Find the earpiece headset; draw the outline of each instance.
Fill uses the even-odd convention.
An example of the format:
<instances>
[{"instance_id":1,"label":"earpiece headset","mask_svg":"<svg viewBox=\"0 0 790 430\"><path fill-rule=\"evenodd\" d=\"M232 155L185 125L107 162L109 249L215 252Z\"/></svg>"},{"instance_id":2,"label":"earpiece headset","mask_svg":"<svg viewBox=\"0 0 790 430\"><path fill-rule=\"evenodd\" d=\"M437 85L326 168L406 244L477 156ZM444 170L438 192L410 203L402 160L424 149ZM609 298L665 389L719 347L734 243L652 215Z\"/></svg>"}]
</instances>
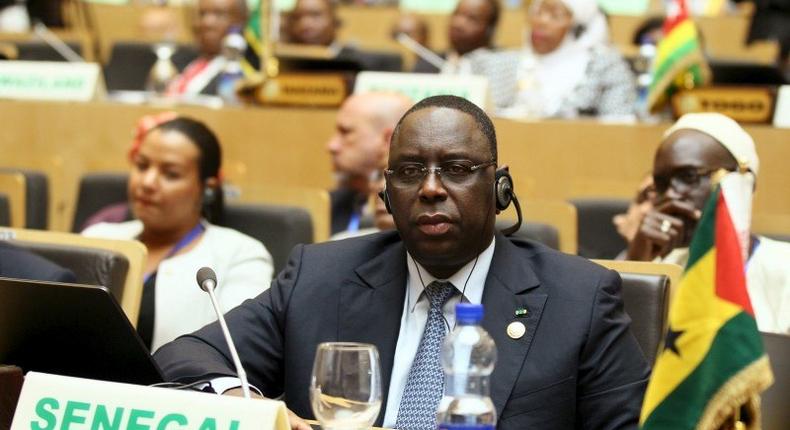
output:
<instances>
[{"instance_id":1,"label":"earpiece headset","mask_svg":"<svg viewBox=\"0 0 790 430\"><path fill-rule=\"evenodd\" d=\"M498 211L503 211L507 209L512 201L515 206L517 214L517 224L502 230L502 233L507 236L512 234L518 230L522 223L522 215L520 205L514 192L513 181L511 176L506 169L498 169L495 174L494 190L495 198L495 206ZM388 213L392 214L391 204L388 195L386 185L383 190L377 194L382 200Z\"/></svg>"}]
</instances>

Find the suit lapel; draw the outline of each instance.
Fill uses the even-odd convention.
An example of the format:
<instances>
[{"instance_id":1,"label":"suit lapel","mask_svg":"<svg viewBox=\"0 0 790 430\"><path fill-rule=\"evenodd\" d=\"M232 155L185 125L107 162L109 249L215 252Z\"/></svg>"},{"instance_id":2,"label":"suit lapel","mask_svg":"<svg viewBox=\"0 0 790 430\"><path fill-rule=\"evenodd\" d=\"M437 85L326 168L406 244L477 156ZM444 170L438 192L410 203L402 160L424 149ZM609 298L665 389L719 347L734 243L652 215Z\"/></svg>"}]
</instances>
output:
<instances>
[{"instance_id":1,"label":"suit lapel","mask_svg":"<svg viewBox=\"0 0 790 430\"><path fill-rule=\"evenodd\" d=\"M382 405L386 406L396 346L400 329L407 274L405 250L401 242L397 243L355 270L359 278L346 280L340 290L340 319L338 329L338 340L351 341L375 344L379 352L382 383ZM385 407L383 406L375 424L380 426L384 416Z\"/></svg>"},{"instance_id":2,"label":"suit lapel","mask_svg":"<svg viewBox=\"0 0 790 430\"><path fill-rule=\"evenodd\" d=\"M495 251L486 281L482 302L485 310L483 325L496 343L498 359L491 380L491 397L497 411L500 415L512 391L530 347L547 298L547 294L528 292L539 285L539 279L520 254L518 248L502 235L497 235ZM510 323L523 324L526 330L522 336L514 338L507 334ZM515 315L518 309L526 309L526 315Z\"/></svg>"}]
</instances>

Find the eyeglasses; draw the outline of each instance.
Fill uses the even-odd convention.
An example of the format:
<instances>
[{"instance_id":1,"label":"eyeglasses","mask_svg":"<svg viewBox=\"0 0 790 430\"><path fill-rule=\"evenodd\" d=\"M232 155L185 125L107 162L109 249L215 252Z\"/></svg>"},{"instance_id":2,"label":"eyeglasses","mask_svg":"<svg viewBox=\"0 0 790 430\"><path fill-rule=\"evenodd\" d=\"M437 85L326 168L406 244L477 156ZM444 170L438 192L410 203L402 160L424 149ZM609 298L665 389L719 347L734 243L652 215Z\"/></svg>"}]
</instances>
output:
<instances>
[{"instance_id":1,"label":"eyeglasses","mask_svg":"<svg viewBox=\"0 0 790 430\"><path fill-rule=\"evenodd\" d=\"M480 164L473 164L473 162L468 160L452 160L443 162L431 167L426 166L422 163L412 162L406 162L395 165L392 169L385 169L384 172L388 177L392 185L398 187L409 187L421 183L429 173L434 173L441 179L444 184L461 185L465 185L469 183L475 172L486 167L497 164L495 160L491 160Z\"/></svg>"},{"instance_id":2,"label":"eyeglasses","mask_svg":"<svg viewBox=\"0 0 790 430\"><path fill-rule=\"evenodd\" d=\"M678 193L686 193L699 186L703 179L708 179L719 168L711 169L687 167L674 170L669 175L654 175L653 178L655 192L659 194L663 194L667 192L670 187Z\"/></svg>"}]
</instances>

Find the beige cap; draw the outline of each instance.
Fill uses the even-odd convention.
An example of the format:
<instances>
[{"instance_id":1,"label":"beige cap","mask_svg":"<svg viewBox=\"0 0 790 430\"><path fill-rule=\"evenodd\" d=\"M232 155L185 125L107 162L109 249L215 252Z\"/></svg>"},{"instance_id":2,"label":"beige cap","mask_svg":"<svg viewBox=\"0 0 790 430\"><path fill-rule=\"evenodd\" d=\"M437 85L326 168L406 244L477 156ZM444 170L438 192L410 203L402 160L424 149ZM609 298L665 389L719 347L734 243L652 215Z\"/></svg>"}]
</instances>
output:
<instances>
[{"instance_id":1,"label":"beige cap","mask_svg":"<svg viewBox=\"0 0 790 430\"><path fill-rule=\"evenodd\" d=\"M740 165L746 167L756 176L758 175L759 161L753 139L736 121L722 114L716 113L690 113L684 115L671 127L663 133L665 139L677 130L695 130L711 136L729 151Z\"/></svg>"}]
</instances>

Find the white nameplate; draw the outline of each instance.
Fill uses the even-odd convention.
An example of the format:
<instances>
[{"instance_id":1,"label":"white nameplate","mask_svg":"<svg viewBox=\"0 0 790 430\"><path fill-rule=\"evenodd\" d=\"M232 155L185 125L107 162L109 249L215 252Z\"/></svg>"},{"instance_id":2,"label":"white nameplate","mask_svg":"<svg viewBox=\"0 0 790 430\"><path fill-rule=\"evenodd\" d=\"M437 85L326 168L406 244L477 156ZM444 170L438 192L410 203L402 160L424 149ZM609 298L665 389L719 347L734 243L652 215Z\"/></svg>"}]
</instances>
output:
<instances>
[{"instance_id":1,"label":"white nameplate","mask_svg":"<svg viewBox=\"0 0 790 430\"><path fill-rule=\"evenodd\" d=\"M354 88L354 93L375 92L394 92L406 95L415 102L431 96L447 94L462 97L484 109L487 105L488 82L486 78L478 76L452 76L437 74L403 73L385 72L361 72L357 76Z\"/></svg>"},{"instance_id":2,"label":"white nameplate","mask_svg":"<svg viewBox=\"0 0 790 430\"><path fill-rule=\"evenodd\" d=\"M285 404L280 401L242 398L92 380L29 372L26 376L12 424L11 430L290 430Z\"/></svg>"},{"instance_id":3,"label":"white nameplate","mask_svg":"<svg viewBox=\"0 0 790 430\"><path fill-rule=\"evenodd\" d=\"M0 98L13 99L37 100L72 101L88 101L104 96L104 84L99 65L94 63L43 62L34 61L0 61Z\"/></svg>"},{"instance_id":4,"label":"white nameplate","mask_svg":"<svg viewBox=\"0 0 790 430\"><path fill-rule=\"evenodd\" d=\"M790 85L785 85L780 87L779 87L776 98L773 122L774 127L790 128Z\"/></svg>"}]
</instances>

